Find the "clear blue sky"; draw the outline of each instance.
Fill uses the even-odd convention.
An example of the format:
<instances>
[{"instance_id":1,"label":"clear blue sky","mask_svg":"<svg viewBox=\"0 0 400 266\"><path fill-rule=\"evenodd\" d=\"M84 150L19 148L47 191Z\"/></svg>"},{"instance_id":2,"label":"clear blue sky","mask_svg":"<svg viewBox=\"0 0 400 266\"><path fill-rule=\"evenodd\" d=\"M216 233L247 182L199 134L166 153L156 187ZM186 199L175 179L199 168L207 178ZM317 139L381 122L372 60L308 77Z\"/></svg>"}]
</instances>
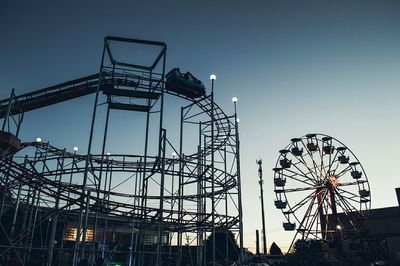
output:
<instances>
[{"instance_id":1,"label":"clear blue sky","mask_svg":"<svg viewBox=\"0 0 400 266\"><path fill-rule=\"evenodd\" d=\"M267 242L275 241L282 247L287 246L292 236L282 230L283 215L273 205L272 169L280 149L287 145L292 137L298 137L311 132L319 132L334 136L350 147L362 163L370 180L373 207L394 206L396 202L394 188L400 185L400 178L397 172L400 130L399 120L400 112L400 1L157 1L3 1L0 10L0 98L7 98L12 87L19 94L96 72L99 65L103 39L106 34L163 41L168 44L167 61L168 69L177 66L184 70L189 70L209 86L209 73L217 73L216 100L228 113L232 113L231 97L238 96L241 133L241 146L245 225L245 245L255 247L255 230L262 227L259 211L256 158L264 159ZM85 146L93 98L88 97L36 111L27 115L22 136L26 141L40 136L60 147ZM120 123L115 122L116 135L125 118L121 117Z\"/></svg>"}]
</instances>

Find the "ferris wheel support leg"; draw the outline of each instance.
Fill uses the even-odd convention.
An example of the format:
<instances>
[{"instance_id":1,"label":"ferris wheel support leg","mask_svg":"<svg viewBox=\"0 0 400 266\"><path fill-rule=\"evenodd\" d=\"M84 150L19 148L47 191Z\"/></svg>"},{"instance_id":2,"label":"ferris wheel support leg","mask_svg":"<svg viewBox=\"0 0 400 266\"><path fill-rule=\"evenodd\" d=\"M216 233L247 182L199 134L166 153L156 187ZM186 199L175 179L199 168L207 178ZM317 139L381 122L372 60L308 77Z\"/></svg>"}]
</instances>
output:
<instances>
[{"instance_id":1,"label":"ferris wheel support leg","mask_svg":"<svg viewBox=\"0 0 400 266\"><path fill-rule=\"evenodd\" d=\"M320 220L320 224L322 239L326 239L326 221L324 215L323 203L324 199L323 195L323 191L321 188L317 188L317 193L318 211Z\"/></svg>"},{"instance_id":2,"label":"ferris wheel support leg","mask_svg":"<svg viewBox=\"0 0 400 266\"><path fill-rule=\"evenodd\" d=\"M332 219L329 224L330 226L329 230L330 229L332 230L332 234L331 237L335 237L337 236L335 232L336 232L336 227L338 224L337 213L337 209L335 195L334 188L331 187L329 190L330 198L332 213Z\"/></svg>"}]
</instances>

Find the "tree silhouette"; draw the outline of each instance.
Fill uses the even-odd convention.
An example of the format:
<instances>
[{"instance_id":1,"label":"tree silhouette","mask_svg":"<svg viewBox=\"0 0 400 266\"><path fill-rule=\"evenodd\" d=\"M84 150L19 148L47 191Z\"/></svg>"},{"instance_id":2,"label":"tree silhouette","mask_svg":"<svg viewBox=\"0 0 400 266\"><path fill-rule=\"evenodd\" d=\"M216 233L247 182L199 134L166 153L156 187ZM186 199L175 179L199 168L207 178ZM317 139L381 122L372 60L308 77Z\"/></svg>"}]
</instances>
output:
<instances>
[{"instance_id":1,"label":"tree silhouette","mask_svg":"<svg viewBox=\"0 0 400 266\"><path fill-rule=\"evenodd\" d=\"M274 242L273 242L270 247L270 255L283 255L282 251L281 250L278 245Z\"/></svg>"}]
</instances>

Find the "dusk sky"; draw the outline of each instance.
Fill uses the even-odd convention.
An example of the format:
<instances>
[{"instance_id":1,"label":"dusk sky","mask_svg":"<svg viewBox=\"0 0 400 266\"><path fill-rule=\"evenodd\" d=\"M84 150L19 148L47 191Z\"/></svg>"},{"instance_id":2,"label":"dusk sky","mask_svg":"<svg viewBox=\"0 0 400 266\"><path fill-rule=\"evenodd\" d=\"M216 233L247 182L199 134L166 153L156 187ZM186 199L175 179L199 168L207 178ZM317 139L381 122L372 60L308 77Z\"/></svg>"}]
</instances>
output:
<instances>
[{"instance_id":1,"label":"dusk sky","mask_svg":"<svg viewBox=\"0 0 400 266\"><path fill-rule=\"evenodd\" d=\"M202 81L210 92L209 74L214 73L218 76L215 85L216 102L229 114L233 113L231 98L237 96L240 122L245 246L255 249L255 229L261 229L261 222L256 159L262 158L264 163L266 217L268 246L274 241L285 250L294 235L282 229L283 214L274 207L273 171L279 150L285 147L293 137L300 137L308 133L321 133L333 136L348 146L360 160L368 176L371 189L372 207L377 208L397 205L395 187L400 187L400 176L397 172L400 144L400 1L171 1L86 1L2 1L0 9L0 99L8 98L12 87L20 94L94 73L99 69L103 39L107 35L162 41L167 44L167 70L177 66L183 71L189 71ZM78 146L84 151L87 144L93 97L89 96L31 112L26 115L21 134L22 141L30 141L39 137L60 148ZM115 119L110 145L124 146L120 141L131 136L122 125L135 122L126 113ZM178 130L179 124L169 119L171 131ZM166 108L174 105L174 99L169 99Z\"/></svg>"}]
</instances>

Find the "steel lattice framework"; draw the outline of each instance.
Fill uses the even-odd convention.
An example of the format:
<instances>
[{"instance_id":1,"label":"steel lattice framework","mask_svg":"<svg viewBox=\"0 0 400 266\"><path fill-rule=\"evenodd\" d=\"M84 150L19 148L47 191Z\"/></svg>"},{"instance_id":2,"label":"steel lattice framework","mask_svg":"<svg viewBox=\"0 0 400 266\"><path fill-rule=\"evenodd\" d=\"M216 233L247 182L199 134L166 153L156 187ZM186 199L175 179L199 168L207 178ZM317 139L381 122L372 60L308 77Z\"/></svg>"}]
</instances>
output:
<instances>
[{"instance_id":1,"label":"steel lattice framework","mask_svg":"<svg viewBox=\"0 0 400 266\"><path fill-rule=\"evenodd\" d=\"M184 238L192 240L188 244L197 248L193 265L204 265L206 261L206 243L211 246L212 253L211 260L215 262L215 241L206 241L209 236L222 228L234 232L240 243L237 257L242 258L243 246L238 127L236 113L228 116L214 101L214 94L195 99L165 89L165 60L167 47L165 43L106 36L99 73L19 96L12 91L10 98L0 101L0 117L4 119L3 132L10 132L18 136L25 112L91 94L96 94L88 144L87 154L57 148L48 143L38 142L24 142L14 151L4 148L0 162L1 202L1 234L6 236L0 249L0 257L16 256L23 264L39 254L45 255L49 266L58 263L69 253L74 266L84 257L93 263L96 256L108 260L123 257L128 265L166 265L171 256L176 257L176 265L181 265L185 258ZM105 153L111 109L146 113L144 148L138 155ZM113 56L113 43L150 46L160 49L151 65L142 65L124 62ZM172 145L163 122L165 94L183 98L186 104L181 107L179 145ZM98 155L92 152L93 138L98 106L107 105L101 151ZM155 119L159 136L151 138L148 125ZM126 247L115 248L119 232L121 238L129 238L124 242ZM193 131L197 132L197 143L185 142L186 138L193 139ZM194 148L196 152L185 154L186 149ZM73 241L68 241L67 232L72 233ZM148 146L155 143L156 149L152 150ZM226 258L232 255L225 249ZM147 243L152 236L152 246Z\"/></svg>"}]
</instances>

